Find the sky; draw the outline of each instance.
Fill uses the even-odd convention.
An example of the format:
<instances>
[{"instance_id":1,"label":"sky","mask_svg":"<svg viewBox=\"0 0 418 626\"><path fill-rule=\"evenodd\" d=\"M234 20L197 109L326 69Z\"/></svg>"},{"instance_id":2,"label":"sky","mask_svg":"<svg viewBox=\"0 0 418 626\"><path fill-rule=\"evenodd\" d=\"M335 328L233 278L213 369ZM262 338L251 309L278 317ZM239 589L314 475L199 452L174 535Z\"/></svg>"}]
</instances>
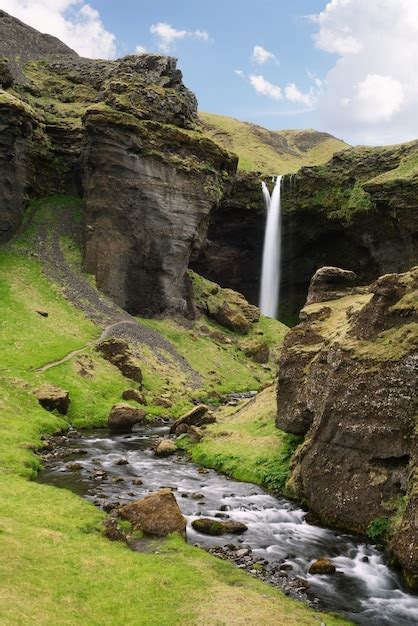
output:
<instances>
[{"instance_id":1,"label":"sky","mask_svg":"<svg viewBox=\"0 0 418 626\"><path fill-rule=\"evenodd\" d=\"M221 114L256 123L271 129L310 128L329 132L353 144L387 144L416 139L418 133L418 0L209 0L205 2L193 0L9 0L0 0L0 8L40 30L57 36L84 57L114 58L132 53L155 52L176 56L186 85L196 93L200 110Z\"/></svg>"}]
</instances>

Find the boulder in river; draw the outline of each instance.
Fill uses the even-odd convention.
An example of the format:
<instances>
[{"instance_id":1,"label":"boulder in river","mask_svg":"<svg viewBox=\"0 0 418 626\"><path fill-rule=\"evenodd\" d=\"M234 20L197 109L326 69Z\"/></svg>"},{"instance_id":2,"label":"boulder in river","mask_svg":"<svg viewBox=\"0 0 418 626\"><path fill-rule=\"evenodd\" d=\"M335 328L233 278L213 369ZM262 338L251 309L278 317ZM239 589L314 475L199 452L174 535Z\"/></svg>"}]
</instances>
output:
<instances>
[{"instance_id":1,"label":"boulder in river","mask_svg":"<svg viewBox=\"0 0 418 626\"><path fill-rule=\"evenodd\" d=\"M139 530L148 535L162 537L174 532L179 532L184 538L186 535L186 521L179 508L175 497L170 489L166 488L160 490L134 502L128 504L118 509L118 514L123 518L129 521L135 529Z\"/></svg>"},{"instance_id":2,"label":"boulder in river","mask_svg":"<svg viewBox=\"0 0 418 626\"><path fill-rule=\"evenodd\" d=\"M231 520L220 521L219 519L204 518L200 518L192 521L192 527L199 533L215 536L226 534L240 534L249 529L245 524L237 521Z\"/></svg>"},{"instance_id":3,"label":"boulder in river","mask_svg":"<svg viewBox=\"0 0 418 626\"><path fill-rule=\"evenodd\" d=\"M208 415L208 407L203 404L199 404L192 409L184 415L176 420L172 425L170 429L171 434L175 433L178 427L184 424L188 426L201 426L207 424L214 423L217 419L212 415Z\"/></svg>"},{"instance_id":4,"label":"boulder in river","mask_svg":"<svg viewBox=\"0 0 418 626\"><path fill-rule=\"evenodd\" d=\"M35 392L36 397L40 405L48 411L56 411L62 415L66 415L68 411L70 401L69 392L51 384L45 384Z\"/></svg>"},{"instance_id":5,"label":"boulder in river","mask_svg":"<svg viewBox=\"0 0 418 626\"><path fill-rule=\"evenodd\" d=\"M162 439L158 444L156 448L155 449L155 455L161 457L169 456L175 453L177 449L175 444L172 440L168 439Z\"/></svg>"},{"instance_id":6,"label":"boulder in river","mask_svg":"<svg viewBox=\"0 0 418 626\"><path fill-rule=\"evenodd\" d=\"M112 431L129 432L134 425L144 423L146 422L146 411L143 409L136 408L124 403L118 403L113 405L108 419L108 426Z\"/></svg>"},{"instance_id":7,"label":"boulder in river","mask_svg":"<svg viewBox=\"0 0 418 626\"><path fill-rule=\"evenodd\" d=\"M319 574L334 574L336 571L336 567L334 563L330 559L322 557L315 561L310 565L309 569L309 573L314 575Z\"/></svg>"}]
</instances>

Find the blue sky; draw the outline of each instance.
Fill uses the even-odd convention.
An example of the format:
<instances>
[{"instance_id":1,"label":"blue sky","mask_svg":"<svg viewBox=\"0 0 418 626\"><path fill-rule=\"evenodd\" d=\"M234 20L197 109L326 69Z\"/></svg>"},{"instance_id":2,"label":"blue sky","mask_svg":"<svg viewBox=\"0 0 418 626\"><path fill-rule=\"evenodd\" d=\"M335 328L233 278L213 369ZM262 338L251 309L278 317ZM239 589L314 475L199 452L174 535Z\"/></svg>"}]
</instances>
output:
<instances>
[{"instance_id":1,"label":"blue sky","mask_svg":"<svg viewBox=\"0 0 418 626\"><path fill-rule=\"evenodd\" d=\"M327 131L354 144L387 144L416 139L418 133L418 0L212 0L205 2L184 0L0 0L0 7L41 31L57 36L83 56L113 58L144 49L178 57L186 85L196 93L201 110L223 114L258 123L272 129L309 127Z\"/></svg>"},{"instance_id":2,"label":"blue sky","mask_svg":"<svg viewBox=\"0 0 418 626\"><path fill-rule=\"evenodd\" d=\"M279 0L212 0L208 2L198 2L191 0L140 2L125 0L119 2L117 11L113 0L103 0L94 4L99 7L104 24L117 35L119 53L128 53L141 44L148 50L158 50L157 38L150 33L150 25L162 22L169 23L174 29L203 30L208 33L208 42L190 37L178 40L169 52L179 58L179 66L183 71L185 83L197 94L200 109L252 121L271 128L310 127L315 123L315 114L301 112L310 107L296 106L286 100L279 101L257 94L245 79L234 73L234 69L242 70L246 75L260 75L273 84L283 85L294 81L304 90L308 90L311 85L307 70L322 76L330 69L335 61L333 56L315 48L312 39L314 24L303 16L320 12L326 4L323 0L299 0L293 1ZM251 53L257 44L275 55L279 63L272 61L260 65L251 61Z\"/></svg>"}]
</instances>

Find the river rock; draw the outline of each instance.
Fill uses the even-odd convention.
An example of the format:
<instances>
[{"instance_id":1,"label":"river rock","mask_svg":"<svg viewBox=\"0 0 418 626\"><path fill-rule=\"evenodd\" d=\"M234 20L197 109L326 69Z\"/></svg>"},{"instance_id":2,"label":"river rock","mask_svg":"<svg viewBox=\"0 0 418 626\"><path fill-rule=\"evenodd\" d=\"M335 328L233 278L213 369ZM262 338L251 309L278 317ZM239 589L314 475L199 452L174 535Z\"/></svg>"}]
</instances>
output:
<instances>
[{"instance_id":1,"label":"river rock","mask_svg":"<svg viewBox=\"0 0 418 626\"><path fill-rule=\"evenodd\" d=\"M309 573L314 575L318 574L323 575L332 574L336 572L336 567L333 562L329 558L322 557L315 561L310 565L309 569Z\"/></svg>"},{"instance_id":2,"label":"river rock","mask_svg":"<svg viewBox=\"0 0 418 626\"><path fill-rule=\"evenodd\" d=\"M45 384L35 392L35 394L40 405L48 411L56 411L62 415L66 415L68 411L70 401L69 392L51 384Z\"/></svg>"},{"instance_id":3,"label":"river rock","mask_svg":"<svg viewBox=\"0 0 418 626\"><path fill-rule=\"evenodd\" d=\"M156 456L163 457L169 456L176 453L177 449L175 444L172 440L168 439L162 439L158 444L154 452Z\"/></svg>"},{"instance_id":4,"label":"river rock","mask_svg":"<svg viewBox=\"0 0 418 626\"><path fill-rule=\"evenodd\" d=\"M202 430L194 426L189 426L188 429L187 434L189 438L192 443L197 443L203 439L203 434Z\"/></svg>"},{"instance_id":5,"label":"river rock","mask_svg":"<svg viewBox=\"0 0 418 626\"><path fill-rule=\"evenodd\" d=\"M184 415L176 420L172 425L170 429L171 434L175 433L178 427L184 424L188 426L201 426L207 424L214 423L217 419L212 415L207 415L208 411L208 406L201 404L194 407L188 412Z\"/></svg>"},{"instance_id":6,"label":"river rock","mask_svg":"<svg viewBox=\"0 0 418 626\"><path fill-rule=\"evenodd\" d=\"M135 389L127 389L122 393L122 397L124 400L137 402L138 404L145 405L147 404L144 394L139 391Z\"/></svg>"},{"instance_id":7,"label":"river rock","mask_svg":"<svg viewBox=\"0 0 418 626\"><path fill-rule=\"evenodd\" d=\"M128 520L136 530L140 530L148 535L162 537L174 532L179 532L184 538L186 535L186 521L179 508L175 497L170 489L162 489L132 503L123 506L118 510L118 514L123 518Z\"/></svg>"},{"instance_id":8,"label":"river rock","mask_svg":"<svg viewBox=\"0 0 418 626\"><path fill-rule=\"evenodd\" d=\"M135 408L125 403L118 403L113 405L108 419L108 426L113 431L130 431L134 425L146 423L146 411L143 409Z\"/></svg>"},{"instance_id":9,"label":"river rock","mask_svg":"<svg viewBox=\"0 0 418 626\"><path fill-rule=\"evenodd\" d=\"M226 534L240 534L246 531L249 528L244 524L240 522L232 520L219 521L218 519L204 518L200 518L192 521L192 527L199 533L215 536Z\"/></svg>"}]
</instances>

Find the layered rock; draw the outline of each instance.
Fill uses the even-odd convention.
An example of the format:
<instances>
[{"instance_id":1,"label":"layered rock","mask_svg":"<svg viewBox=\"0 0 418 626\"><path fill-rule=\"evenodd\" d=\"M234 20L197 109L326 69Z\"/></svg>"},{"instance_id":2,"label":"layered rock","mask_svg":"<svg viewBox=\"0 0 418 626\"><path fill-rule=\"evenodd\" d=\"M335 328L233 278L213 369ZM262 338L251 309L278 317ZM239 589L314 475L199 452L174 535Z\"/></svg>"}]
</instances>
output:
<instances>
[{"instance_id":1,"label":"layered rock","mask_svg":"<svg viewBox=\"0 0 418 626\"><path fill-rule=\"evenodd\" d=\"M382 517L402 516L406 496L408 505L401 521L393 525L392 551L411 579L418 571L418 550L416 522L416 410L414 403L416 387L418 333L418 267L406 273L382 276L368 288L353 286L353 277L336 268L325 268L314 276L307 306L302 310L300 323L285 338L279 369L277 426L287 432L306 436L304 443L294 457L288 489L297 498L305 502L314 513L326 522L354 531L365 532L371 522ZM328 298L321 298L321 287Z\"/></svg>"},{"instance_id":2,"label":"layered rock","mask_svg":"<svg viewBox=\"0 0 418 626\"><path fill-rule=\"evenodd\" d=\"M29 107L25 107L19 100L0 91L0 216L0 242L6 241L17 229L21 221L26 202L28 183L27 158L33 131L33 120Z\"/></svg>"},{"instance_id":3,"label":"layered rock","mask_svg":"<svg viewBox=\"0 0 418 626\"><path fill-rule=\"evenodd\" d=\"M189 298L185 276L191 252L200 246L210 212L221 198L225 182L235 170L236 161L210 141L155 122L136 122L127 116L90 110L85 119L86 137L85 179L84 188L86 229L84 266L87 271L95 274L98 286L115 301L129 312L153 315L169 309L185 312Z\"/></svg>"}]
</instances>

